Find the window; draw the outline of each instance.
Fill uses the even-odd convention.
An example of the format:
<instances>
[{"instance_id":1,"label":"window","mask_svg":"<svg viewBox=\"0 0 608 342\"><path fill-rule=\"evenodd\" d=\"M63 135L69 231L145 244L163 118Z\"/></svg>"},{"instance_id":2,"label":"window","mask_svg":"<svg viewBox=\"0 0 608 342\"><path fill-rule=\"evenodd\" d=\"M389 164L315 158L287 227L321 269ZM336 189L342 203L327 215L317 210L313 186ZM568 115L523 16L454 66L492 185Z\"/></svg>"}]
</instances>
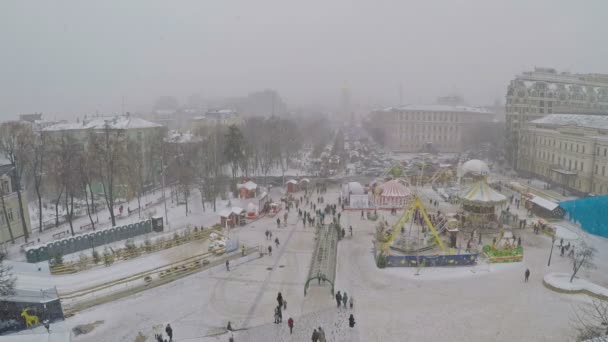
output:
<instances>
[{"instance_id":1,"label":"window","mask_svg":"<svg viewBox=\"0 0 608 342\"><path fill-rule=\"evenodd\" d=\"M11 192L9 187L9 183L8 180L2 180L2 182L1 184L3 193L8 194Z\"/></svg>"},{"instance_id":2,"label":"window","mask_svg":"<svg viewBox=\"0 0 608 342\"><path fill-rule=\"evenodd\" d=\"M605 166L602 166L602 176L605 176Z\"/></svg>"},{"instance_id":3,"label":"window","mask_svg":"<svg viewBox=\"0 0 608 342\"><path fill-rule=\"evenodd\" d=\"M603 154L605 158L607 155L607 148L604 148L604 154Z\"/></svg>"},{"instance_id":4,"label":"window","mask_svg":"<svg viewBox=\"0 0 608 342\"><path fill-rule=\"evenodd\" d=\"M585 147L583 144L582 149L582 153L585 153Z\"/></svg>"},{"instance_id":5,"label":"window","mask_svg":"<svg viewBox=\"0 0 608 342\"><path fill-rule=\"evenodd\" d=\"M598 173L599 166L597 165L595 165L595 174L599 174Z\"/></svg>"},{"instance_id":6,"label":"window","mask_svg":"<svg viewBox=\"0 0 608 342\"><path fill-rule=\"evenodd\" d=\"M582 161L580 164L580 169L582 172L584 168L584 164Z\"/></svg>"},{"instance_id":7,"label":"window","mask_svg":"<svg viewBox=\"0 0 608 342\"><path fill-rule=\"evenodd\" d=\"M13 222L14 220L13 215L12 208L7 208L7 212L8 220L9 222Z\"/></svg>"}]
</instances>

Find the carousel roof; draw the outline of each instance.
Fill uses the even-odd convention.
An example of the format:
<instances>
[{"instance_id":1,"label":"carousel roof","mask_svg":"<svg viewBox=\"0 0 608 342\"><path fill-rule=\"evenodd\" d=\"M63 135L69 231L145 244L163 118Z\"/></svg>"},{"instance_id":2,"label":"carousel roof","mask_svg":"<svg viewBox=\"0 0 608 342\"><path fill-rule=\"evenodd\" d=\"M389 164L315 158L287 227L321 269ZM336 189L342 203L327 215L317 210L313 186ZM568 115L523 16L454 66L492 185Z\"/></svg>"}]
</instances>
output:
<instances>
[{"instance_id":1,"label":"carousel roof","mask_svg":"<svg viewBox=\"0 0 608 342\"><path fill-rule=\"evenodd\" d=\"M489 168L486 163L480 160L474 159L472 159L462 164L461 169L463 175L470 174L474 175L475 176L484 176L489 174L490 172Z\"/></svg>"},{"instance_id":2,"label":"carousel roof","mask_svg":"<svg viewBox=\"0 0 608 342\"><path fill-rule=\"evenodd\" d=\"M397 180L393 179L381 185L382 191L380 195L384 197L405 197L410 195L411 191L404 185Z\"/></svg>"},{"instance_id":3,"label":"carousel roof","mask_svg":"<svg viewBox=\"0 0 608 342\"><path fill-rule=\"evenodd\" d=\"M488 185L485 179L482 179L475 183L469 188L463 191L460 196L464 201L481 203L488 204L495 204L503 202L507 199L505 196L493 189Z\"/></svg>"}]
</instances>

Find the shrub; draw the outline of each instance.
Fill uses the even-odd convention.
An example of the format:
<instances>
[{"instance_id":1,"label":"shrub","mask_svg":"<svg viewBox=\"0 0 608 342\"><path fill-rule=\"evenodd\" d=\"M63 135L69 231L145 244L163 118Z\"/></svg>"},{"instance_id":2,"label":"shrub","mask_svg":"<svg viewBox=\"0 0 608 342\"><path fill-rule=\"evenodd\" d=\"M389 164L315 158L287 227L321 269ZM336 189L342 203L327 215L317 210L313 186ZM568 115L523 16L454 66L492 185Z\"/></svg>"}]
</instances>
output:
<instances>
[{"instance_id":1,"label":"shrub","mask_svg":"<svg viewBox=\"0 0 608 342\"><path fill-rule=\"evenodd\" d=\"M144 248L147 252L151 252L153 248L152 245L151 240L148 238L147 237L144 241Z\"/></svg>"},{"instance_id":2,"label":"shrub","mask_svg":"<svg viewBox=\"0 0 608 342\"><path fill-rule=\"evenodd\" d=\"M109 266L113 263L115 259L113 254L107 249L105 249L103 254L104 258L104 262L105 266Z\"/></svg>"},{"instance_id":3,"label":"shrub","mask_svg":"<svg viewBox=\"0 0 608 342\"><path fill-rule=\"evenodd\" d=\"M63 260L63 255L59 253L53 255L53 265L63 265L64 261Z\"/></svg>"},{"instance_id":4,"label":"shrub","mask_svg":"<svg viewBox=\"0 0 608 342\"><path fill-rule=\"evenodd\" d=\"M381 268L385 268L387 265L387 260L386 256L382 255L379 255L377 258L377 267Z\"/></svg>"},{"instance_id":5,"label":"shrub","mask_svg":"<svg viewBox=\"0 0 608 342\"><path fill-rule=\"evenodd\" d=\"M93 250L92 255L92 257L94 264L98 264L101 260L101 258L99 252L97 250Z\"/></svg>"}]
</instances>

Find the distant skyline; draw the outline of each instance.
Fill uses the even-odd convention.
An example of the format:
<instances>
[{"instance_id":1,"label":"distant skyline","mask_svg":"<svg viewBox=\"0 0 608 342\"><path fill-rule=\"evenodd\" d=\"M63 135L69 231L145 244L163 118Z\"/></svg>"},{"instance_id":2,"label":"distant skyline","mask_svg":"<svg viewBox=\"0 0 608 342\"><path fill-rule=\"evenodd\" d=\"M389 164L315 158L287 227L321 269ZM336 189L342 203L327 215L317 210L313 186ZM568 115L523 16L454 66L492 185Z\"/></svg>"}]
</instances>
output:
<instances>
[{"instance_id":1,"label":"distant skyline","mask_svg":"<svg viewBox=\"0 0 608 342\"><path fill-rule=\"evenodd\" d=\"M269 88L277 90L289 106L322 105L340 109L341 89L347 83L353 105L378 106L398 105L401 84L404 103L431 103L439 96L458 93L469 103L478 105L491 104L497 99L503 102L508 83L517 74L540 66L581 73L608 73L608 24L605 20L608 2L600 0L577 2L558 0L465 1L461 0L428 2L397 0L364 1L352 0L313 0L294 2L276 0L176 1L145 0L84 2L72 0L42 1L4 0L0 4L0 120L15 118L24 113L43 112L47 118L72 118L82 115L120 113L125 99L125 111L149 110L160 96L175 96L183 105L191 94L199 94L203 100L221 97L245 96L251 92Z\"/></svg>"}]
</instances>

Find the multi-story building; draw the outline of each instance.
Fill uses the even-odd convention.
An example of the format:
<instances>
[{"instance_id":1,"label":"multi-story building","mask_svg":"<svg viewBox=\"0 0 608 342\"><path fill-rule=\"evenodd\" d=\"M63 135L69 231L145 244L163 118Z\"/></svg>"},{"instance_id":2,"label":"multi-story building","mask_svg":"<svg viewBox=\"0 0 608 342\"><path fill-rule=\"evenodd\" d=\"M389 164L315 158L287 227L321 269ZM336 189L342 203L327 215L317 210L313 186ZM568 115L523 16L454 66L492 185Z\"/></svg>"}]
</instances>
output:
<instances>
[{"instance_id":1,"label":"multi-story building","mask_svg":"<svg viewBox=\"0 0 608 342\"><path fill-rule=\"evenodd\" d=\"M419 152L429 149L441 152L460 152L473 143L477 132L482 129L484 125L492 122L494 114L479 108L456 105L437 105L408 105L397 108L388 108L373 112L371 116L372 125L382 130L386 146L396 152Z\"/></svg>"},{"instance_id":2,"label":"multi-story building","mask_svg":"<svg viewBox=\"0 0 608 342\"><path fill-rule=\"evenodd\" d=\"M517 163L520 140L520 132L523 128L525 123L542 117L547 114L560 113L579 113L608 114L608 74L573 74L564 72L558 73L555 69L545 68L535 68L534 71L522 73L509 83L506 98L506 140L507 158L512 164L514 168L518 169Z\"/></svg>"},{"instance_id":3,"label":"multi-story building","mask_svg":"<svg viewBox=\"0 0 608 342\"><path fill-rule=\"evenodd\" d=\"M202 116L197 116L192 119L191 123L191 127L194 126L194 128L199 127L213 127L217 125L223 126L238 125L236 126L243 124L244 120L235 110L229 109L222 109L218 110L212 110L208 111Z\"/></svg>"},{"instance_id":4,"label":"multi-story building","mask_svg":"<svg viewBox=\"0 0 608 342\"><path fill-rule=\"evenodd\" d=\"M3 196L0 199L0 244L11 240L11 231L14 239L24 236L24 231L23 224L21 219L19 201L16 186L13 181L14 167L10 165L0 165L0 196ZM25 226L29 233L31 230L27 201L27 192L23 189L21 194L23 207L25 211Z\"/></svg>"},{"instance_id":5,"label":"multi-story building","mask_svg":"<svg viewBox=\"0 0 608 342\"><path fill-rule=\"evenodd\" d=\"M153 154L159 152L153 150L158 148L157 144L165 138L166 134L167 128L161 125L136 117L129 115L120 115L122 116L85 118L82 122L60 123L42 129L41 134L49 138L58 138L65 134L69 134L79 144L84 146L88 140L88 136L91 131L102 132L107 128L113 131L118 131L125 136L127 141L136 143L138 150L141 155L143 168L142 173L145 178L144 183L152 182L155 178L155 171L158 167L154 166Z\"/></svg>"},{"instance_id":6,"label":"multi-story building","mask_svg":"<svg viewBox=\"0 0 608 342\"><path fill-rule=\"evenodd\" d=\"M576 114L550 114L525 124L520 133L520 141L518 155L518 164L520 170L543 178L558 186L580 194L585 194L589 193L602 194L608 193L608 116L604 115Z\"/></svg>"}]
</instances>

